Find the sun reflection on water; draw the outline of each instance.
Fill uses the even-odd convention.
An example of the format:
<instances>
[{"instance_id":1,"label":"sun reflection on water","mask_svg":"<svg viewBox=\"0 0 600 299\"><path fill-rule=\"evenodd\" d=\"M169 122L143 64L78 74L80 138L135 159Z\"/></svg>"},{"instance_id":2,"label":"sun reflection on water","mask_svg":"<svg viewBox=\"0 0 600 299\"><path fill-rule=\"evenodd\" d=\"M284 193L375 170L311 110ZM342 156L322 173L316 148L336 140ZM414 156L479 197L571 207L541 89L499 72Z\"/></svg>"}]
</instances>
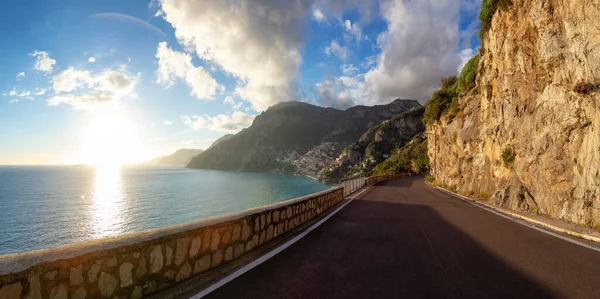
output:
<instances>
[{"instance_id":1,"label":"sun reflection on water","mask_svg":"<svg viewBox=\"0 0 600 299\"><path fill-rule=\"evenodd\" d=\"M123 229L123 214L124 202L122 190L121 173L121 169L119 165L97 165L96 170L95 184L93 189L92 210L92 232L93 238L97 238L115 235L122 233Z\"/></svg>"}]
</instances>

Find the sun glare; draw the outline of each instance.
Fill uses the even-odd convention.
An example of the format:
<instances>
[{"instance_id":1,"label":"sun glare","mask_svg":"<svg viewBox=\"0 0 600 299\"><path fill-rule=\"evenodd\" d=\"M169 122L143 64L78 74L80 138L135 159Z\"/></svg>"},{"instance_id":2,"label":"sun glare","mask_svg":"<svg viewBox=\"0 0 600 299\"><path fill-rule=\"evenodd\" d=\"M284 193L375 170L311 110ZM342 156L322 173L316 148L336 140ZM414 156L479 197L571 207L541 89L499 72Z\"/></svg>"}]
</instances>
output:
<instances>
[{"instance_id":1,"label":"sun glare","mask_svg":"<svg viewBox=\"0 0 600 299\"><path fill-rule=\"evenodd\" d=\"M96 166L96 174L95 183L93 191L92 204L92 227L91 238L97 238L104 237L123 233L123 210L125 205L122 191L121 170L118 166L106 165Z\"/></svg>"},{"instance_id":2,"label":"sun glare","mask_svg":"<svg viewBox=\"0 0 600 299\"><path fill-rule=\"evenodd\" d=\"M98 168L114 169L124 164L140 162L141 152L141 147L139 141L138 125L127 115L113 111L104 111L93 116L83 129L81 149L86 164L92 165Z\"/></svg>"}]
</instances>

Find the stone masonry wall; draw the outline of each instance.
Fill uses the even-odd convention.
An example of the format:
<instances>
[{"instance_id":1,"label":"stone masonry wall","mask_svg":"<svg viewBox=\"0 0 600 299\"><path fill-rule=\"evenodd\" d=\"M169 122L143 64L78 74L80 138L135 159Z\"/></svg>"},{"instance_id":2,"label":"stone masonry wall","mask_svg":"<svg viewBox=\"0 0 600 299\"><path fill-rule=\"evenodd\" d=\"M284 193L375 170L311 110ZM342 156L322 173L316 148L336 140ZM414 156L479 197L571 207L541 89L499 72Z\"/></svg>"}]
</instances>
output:
<instances>
[{"instance_id":1,"label":"stone masonry wall","mask_svg":"<svg viewBox=\"0 0 600 299\"><path fill-rule=\"evenodd\" d=\"M52 249L0 256L0 299L19 298L35 299L129 298L140 298L228 262L291 230L324 212L343 200L343 188L336 187L315 194L249 210L239 213L166 228L67 245Z\"/></svg>"}]
</instances>

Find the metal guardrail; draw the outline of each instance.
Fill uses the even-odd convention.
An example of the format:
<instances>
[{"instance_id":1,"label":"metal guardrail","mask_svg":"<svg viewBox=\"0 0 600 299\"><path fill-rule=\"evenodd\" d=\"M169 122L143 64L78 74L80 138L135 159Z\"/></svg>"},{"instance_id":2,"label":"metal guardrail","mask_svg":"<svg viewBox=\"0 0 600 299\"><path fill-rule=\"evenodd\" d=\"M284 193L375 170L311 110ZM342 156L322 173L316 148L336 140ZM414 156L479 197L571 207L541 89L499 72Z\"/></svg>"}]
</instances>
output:
<instances>
[{"instance_id":1,"label":"metal guardrail","mask_svg":"<svg viewBox=\"0 0 600 299\"><path fill-rule=\"evenodd\" d=\"M367 177L363 177L352 179L340 181L339 185L343 187L344 191L344 197L363 187L367 185L375 184L379 182L396 179L406 176L406 174L399 174L397 175L382 175Z\"/></svg>"},{"instance_id":2,"label":"metal guardrail","mask_svg":"<svg viewBox=\"0 0 600 299\"><path fill-rule=\"evenodd\" d=\"M399 174L397 175L382 175L367 177L363 177L352 179L340 181L339 185L343 187L344 191L344 197L363 187L367 185L375 184L379 182L396 179L403 178L407 174Z\"/></svg>"},{"instance_id":3,"label":"metal guardrail","mask_svg":"<svg viewBox=\"0 0 600 299\"><path fill-rule=\"evenodd\" d=\"M366 185L366 178L362 177L359 178L351 179L343 181L340 182L340 187L341 185L344 189L344 196L346 196L363 187Z\"/></svg>"}]
</instances>

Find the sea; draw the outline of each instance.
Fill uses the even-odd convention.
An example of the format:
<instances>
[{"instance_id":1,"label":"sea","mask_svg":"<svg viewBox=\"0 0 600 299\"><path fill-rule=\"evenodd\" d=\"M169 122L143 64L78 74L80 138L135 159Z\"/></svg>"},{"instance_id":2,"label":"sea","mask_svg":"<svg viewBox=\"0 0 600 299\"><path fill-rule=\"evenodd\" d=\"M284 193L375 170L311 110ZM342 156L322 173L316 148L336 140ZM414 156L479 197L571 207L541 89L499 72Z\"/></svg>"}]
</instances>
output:
<instances>
[{"instance_id":1,"label":"sea","mask_svg":"<svg viewBox=\"0 0 600 299\"><path fill-rule=\"evenodd\" d=\"M252 173L189 169L179 166L147 166L137 165L107 168L86 166L0 166L0 255L54 247L75 242L112 236L178 224L241 211L250 208L286 200L331 188L308 177L265 173Z\"/></svg>"}]
</instances>

